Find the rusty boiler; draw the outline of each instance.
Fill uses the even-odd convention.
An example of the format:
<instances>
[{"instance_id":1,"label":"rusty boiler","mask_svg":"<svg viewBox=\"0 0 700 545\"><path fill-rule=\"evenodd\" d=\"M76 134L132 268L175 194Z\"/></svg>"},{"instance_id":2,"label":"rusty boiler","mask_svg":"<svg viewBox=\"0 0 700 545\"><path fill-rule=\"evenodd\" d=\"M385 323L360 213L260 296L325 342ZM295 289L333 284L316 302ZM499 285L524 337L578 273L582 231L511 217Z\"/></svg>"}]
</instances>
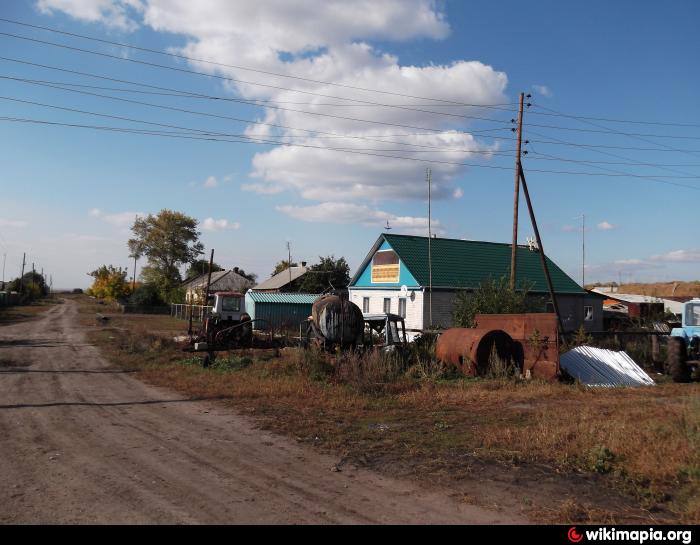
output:
<instances>
[{"instance_id":1,"label":"rusty boiler","mask_svg":"<svg viewBox=\"0 0 700 545\"><path fill-rule=\"evenodd\" d=\"M556 314L542 313L540 314L518 314L476 315L477 328L452 328L447 330L439 337L436 347L436 356L438 360L455 365L467 376L476 376L487 374L490 356L494 348L500 360L511 360L517 364L523 376L553 381L559 374L559 343Z\"/></svg>"},{"instance_id":2,"label":"rusty boiler","mask_svg":"<svg viewBox=\"0 0 700 545\"><path fill-rule=\"evenodd\" d=\"M343 348L351 347L361 342L364 328L364 322L362 312L359 307L341 295L330 294L323 296L316 300L312 307L312 322L315 332L328 344L341 346Z\"/></svg>"}]
</instances>

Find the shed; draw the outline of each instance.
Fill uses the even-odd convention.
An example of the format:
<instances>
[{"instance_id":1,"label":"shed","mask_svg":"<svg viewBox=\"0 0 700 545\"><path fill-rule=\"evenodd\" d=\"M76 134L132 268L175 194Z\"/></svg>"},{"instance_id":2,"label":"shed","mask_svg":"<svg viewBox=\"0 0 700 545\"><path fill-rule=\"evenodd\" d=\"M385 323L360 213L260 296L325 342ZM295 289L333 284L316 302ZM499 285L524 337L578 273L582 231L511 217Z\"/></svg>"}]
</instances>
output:
<instances>
[{"instance_id":1,"label":"shed","mask_svg":"<svg viewBox=\"0 0 700 545\"><path fill-rule=\"evenodd\" d=\"M285 330L298 331L300 323L306 320L311 314L313 304L319 296L318 294L262 292L250 289L245 296L246 312L250 315L252 320L264 319L269 323L254 322L253 329L264 330L271 326L274 330Z\"/></svg>"}]
</instances>

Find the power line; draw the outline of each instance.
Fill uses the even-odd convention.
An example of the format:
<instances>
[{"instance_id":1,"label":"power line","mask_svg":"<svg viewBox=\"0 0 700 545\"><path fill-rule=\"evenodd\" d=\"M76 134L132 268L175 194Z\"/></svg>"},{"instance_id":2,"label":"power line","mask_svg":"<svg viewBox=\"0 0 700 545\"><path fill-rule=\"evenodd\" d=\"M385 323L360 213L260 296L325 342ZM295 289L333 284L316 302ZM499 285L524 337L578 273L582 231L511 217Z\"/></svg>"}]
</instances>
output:
<instances>
[{"instance_id":1,"label":"power line","mask_svg":"<svg viewBox=\"0 0 700 545\"><path fill-rule=\"evenodd\" d=\"M695 155L692 153L686 152L659 142L655 142L641 136L648 136L632 133L625 133L619 132L618 134L641 141L663 147L669 150L688 154L689 155ZM587 124L596 127L608 130L608 127L585 120L579 120L579 122ZM681 174L689 174L687 172L669 168L661 168L664 170ZM541 107L555 113L561 113L545 107Z\"/></svg>"},{"instance_id":2,"label":"power line","mask_svg":"<svg viewBox=\"0 0 700 545\"><path fill-rule=\"evenodd\" d=\"M398 96L405 98L434 101L456 106L490 108L515 105L513 103L499 104L472 104L444 99L418 96L394 92L356 86L334 82L319 80L247 67L194 58L170 52L166 52L125 43L107 40L91 36L59 30L55 28L31 24L1 17L0 21L78 38L156 54L185 60L258 73L299 80L308 82L376 93Z\"/></svg>"},{"instance_id":3,"label":"power line","mask_svg":"<svg viewBox=\"0 0 700 545\"><path fill-rule=\"evenodd\" d=\"M0 79L7 79L37 85L59 89L65 91L125 102L152 107L161 108L197 115L201 115L225 119L240 122L258 124L291 130L306 130L316 132L312 129L300 129L284 125L259 122L253 120L234 117L168 106L119 97L110 96L81 90L68 88L46 83L34 81L28 79L5 76L0 76ZM428 131L436 133L441 133L446 132L442 129L435 129L427 127L423 127L355 118L322 113L291 110L292 111L313 115L386 126L405 128ZM470 134L484 132L491 132L495 130L502 130L506 127L502 127L494 129L487 129L464 132L466 134Z\"/></svg>"},{"instance_id":4,"label":"power line","mask_svg":"<svg viewBox=\"0 0 700 545\"><path fill-rule=\"evenodd\" d=\"M700 123L690 123L668 122L617 119L611 118L584 116L563 113L559 112L542 112L532 111L531 114L543 116L560 117L579 120L588 120L619 123L665 126L694 128L700 128ZM534 106L539 108L548 109L538 104L531 104Z\"/></svg>"},{"instance_id":5,"label":"power line","mask_svg":"<svg viewBox=\"0 0 700 545\"><path fill-rule=\"evenodd\" d=\"M87 49L70 46L4 32L0 32L0 35L17 39L24 40L80 52L143 65L153 67L228 81L269 88L340 100L345 100L365 104L418 112L456 117L501 123L508 123L501 120L476 116L469 116L444 112L438 112L397 105L385 104L353 98L325 94L256 82L252 82L220 75L201 72L134 59L119 56Z\"/></svg>"},{"instance_id":6,"label":"power line","mask_svg":"<svg viewBox=\"0 0 700 545\"><path fill-rule=\"evenodd\" d=\"M110 96L72 89L64 88L56 86L43 84L38 84L59 89L66 91L79 93L119 101L133 103L140 105L176 111L191 114L224 119L233 121L257 124L256 121L209 113L183 109L179 108ZM406 146L436 149L442 152L462 152L491 154L493 152L489 150L479 150L445 149L444 147L406 142L399 142L364 136L350 135L346 135L341 138L354 139L358 139L389 144L391 143ZM262 122L258 122L258 124L279 128L283 128L291 130L299 130L313 133L318 132L313 129L304 129L282 125ZM86 111L67 108L70 111L74 111L91 115L102 115ZM246 138L256 136L249 134L235 134L236 137ZM279 136L272 136L264 135L265 138L287 138L287 135ZM37 105L60 108L54 105L48 105L44 103L35 103ZM134 122L133 118L124 118L117 116L117 118ZM482 131L474 131L475 133L492 131L496 129L486 129ZM7 78L0 75L0 79L18 79L16 78ZM432 134L443 134L445 131L440 131ZM316 136L307 136L307 138L316 138ZM500 138L490 135L491 138ZM227 133L226 136L233 136ZM197 132L207 132L201 130ZM379 135L383 138L386 136ZM13 99L5 97L9 100Z\"/></svg>"},{"instance_id":7,"label":"power line","mask_svg":"<svg viewBox=\"0 0 700 545\"><path fill-rule=\"evenodd\" d=\"M169 136L177 138L186 138L190 139L262 145L274 144L283 146L307 148L356 154L366 156L370 156L413 161L415 162L484 168L504 170L511 170L511 167L460 162L390 155L382 153L372 153L349 148L335 148L303 144L267 141L255 140L251 139L238 141L228 140L210 137L205 134L188 136L184 135L170 135L154 134L158 131L145 131L139 132L135 130L126 132L136 132L143 134L157 136ZM664 181L655 177L625 173L613 174L555 170L529 169L530 172L550 174L560 174L584 176L601 176L638 178L668 184L700 191L700 187ZM83 128L97 128L95 127L55 122L47 122L36 120L25 120L29 122L61 126L67 126ZM16 118L0 118L5 121L20 121ZM137 121L141 123L159 125L163 124L144 121ZM18 99L8 99L22 102L28 102ZM188 129L194 131L200 131L200 129ZM0 97L0 99L7 99L6 97ZM105 114L92 114L96 115L107 115ZM56 107L60 109L66 108Z\"/></svg>"},{"instance_id":8,"label":"power line","mask_svg":"<svg viewBox=\"0 0 700 545\"><path fill-rule=\"evenodd\" d=\"M638 166L661 167L700 167L700 163L685 163L677 164L673 163L669 164L665 163L651 163L630 161L624 162L603 161L581 160L573 160L561 158L554 159L542 157L529 157L530 160L543 160L570 161L589 164L600 164L617 165ZM530 149L529 154L541 155L540 153Z\"/></svg>"}]
</instances>

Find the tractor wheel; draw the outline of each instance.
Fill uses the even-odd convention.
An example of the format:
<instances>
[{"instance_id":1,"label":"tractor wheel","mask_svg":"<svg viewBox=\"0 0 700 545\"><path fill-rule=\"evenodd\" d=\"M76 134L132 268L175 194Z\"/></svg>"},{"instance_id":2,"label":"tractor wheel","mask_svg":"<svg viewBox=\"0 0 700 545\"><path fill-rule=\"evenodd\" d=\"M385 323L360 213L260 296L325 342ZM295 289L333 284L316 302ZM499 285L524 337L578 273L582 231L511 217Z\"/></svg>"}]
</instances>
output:
<instances>
[{"instance_id":1,"label":"tractor wheel","mask_svg":"<svg viewBox=\"0 0 700 545\"><path fill-rule=\"evenodd\" d=\"M666 370L674 382L681 383L689 382L691 378L691 372L687 362L687 351L685 339L681 337L670 337L668 341L666 365Z\"/></svg>"}]
</instances>

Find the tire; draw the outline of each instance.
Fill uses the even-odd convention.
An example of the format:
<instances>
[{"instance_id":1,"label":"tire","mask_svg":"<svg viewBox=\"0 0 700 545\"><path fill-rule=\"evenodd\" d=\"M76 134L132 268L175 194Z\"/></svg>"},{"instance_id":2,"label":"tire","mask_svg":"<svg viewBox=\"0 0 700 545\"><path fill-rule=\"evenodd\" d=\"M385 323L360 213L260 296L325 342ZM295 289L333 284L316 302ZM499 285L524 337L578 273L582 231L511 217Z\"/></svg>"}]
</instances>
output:
<instances>
[{"instance_id":1,"label":"tire","mask_svg":"<svg viewBox=\"0 0 700 545\"><path fill-rule=\"evenodd\" d=\"M687 363L687 349L685 339L681 337L670 337L668 343L666 366L666 371L671 377L674 382L679 383L683 383L690 382L691 378L691 370Z\"/></svg>"}]
</instances>

